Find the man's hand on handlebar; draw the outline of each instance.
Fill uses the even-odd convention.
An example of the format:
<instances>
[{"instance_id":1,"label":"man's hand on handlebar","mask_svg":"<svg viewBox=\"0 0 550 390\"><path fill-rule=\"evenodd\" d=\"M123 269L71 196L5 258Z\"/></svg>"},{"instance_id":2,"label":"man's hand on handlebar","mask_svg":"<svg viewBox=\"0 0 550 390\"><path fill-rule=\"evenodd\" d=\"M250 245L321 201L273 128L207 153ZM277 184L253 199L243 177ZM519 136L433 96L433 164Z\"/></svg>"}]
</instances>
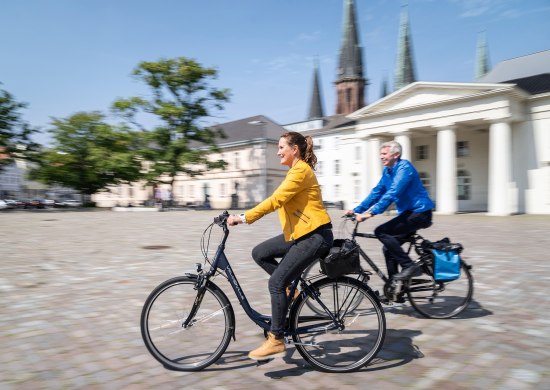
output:
<instances>
[{"instance_id":1,"label":"man's hand on handlebar","mask_svg":"<svg viewBox=\"0 0 550 390\"><path fill-rule=\"evenodd\" d=\"M373 216L371 213L357 214L352 210L347 210L344 215L344 216L349 217L354 217L354 218L357 222L361 222L366 220L372 217Z\"/></svg>"},{"instance_id":2,"label":"man's hand on handlebar","mask_svg":"<svg viewBox=\"0 0 550 390\"><path fill-rule=\"evenodd\" d=\"M355 216L357 222L362 222L372 217L373 215L367 212L368 213L361 214L357 214L356 217Z\"/></svg>"}]
</instances>

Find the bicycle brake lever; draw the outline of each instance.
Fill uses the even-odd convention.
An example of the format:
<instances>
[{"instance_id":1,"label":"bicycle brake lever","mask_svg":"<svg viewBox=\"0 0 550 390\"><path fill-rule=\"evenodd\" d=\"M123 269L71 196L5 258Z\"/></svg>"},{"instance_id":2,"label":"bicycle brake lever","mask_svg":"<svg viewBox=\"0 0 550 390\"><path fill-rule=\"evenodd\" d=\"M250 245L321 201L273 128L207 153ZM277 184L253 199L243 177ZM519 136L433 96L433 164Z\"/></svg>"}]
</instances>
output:
<instances>
[{"instance_id":1,"label":"bicycle brake lever","mask_svg":"<svg viewBox=\"0 0 550 390\"><path fill-rule=\"evenodd\" d=\"M214 217L214 223L215 223L221 227L225 224L229 216L229 214L227 210L224 211L224 212L217 217Z\"/></svg>"}]
</instances>

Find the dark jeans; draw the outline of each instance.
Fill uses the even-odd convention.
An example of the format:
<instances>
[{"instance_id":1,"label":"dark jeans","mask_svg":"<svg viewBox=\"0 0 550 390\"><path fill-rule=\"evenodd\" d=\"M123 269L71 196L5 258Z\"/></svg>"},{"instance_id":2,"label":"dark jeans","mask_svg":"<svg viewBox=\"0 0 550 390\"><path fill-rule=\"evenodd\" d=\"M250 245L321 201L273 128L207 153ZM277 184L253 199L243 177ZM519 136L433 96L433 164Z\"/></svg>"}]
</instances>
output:
<instances>
[{"instance_id":1,"label":"dark jeans","mask_svg":"<svg viewBox=\"0 0 550 390\"><path fill-rule=\"evenodd\" d=\"M277 337L282 337L288 301L285 289L291 284L293 280L297 279L305 269L317 259L326 255L333 244L333 234L330 226L324 225L309 234L294 241L286 242L283 235L276 236L257 245L252 251L252 255L257 264L261 266L270 276L268 285L271 298L272 314L271 332ZM278 263L275 259L282 258Z\"/></svg>"},{"instance_id":2,"label":"dark jeans","mask_svg":"<svg viewBox=\"0 0 550 390\"><path fill-rule=\"evenodd\" d=\"M383 251L386 261L389 278L398 272L398 263L404 269L409 267L414 263L401 247L402 243L401 239L411 233L419 229L431 226L432 216L432 210L418 213L410 211L405 211L389 221L377 227L374 232L377 237L383 244Z\"/></svg>"}]
</instances>

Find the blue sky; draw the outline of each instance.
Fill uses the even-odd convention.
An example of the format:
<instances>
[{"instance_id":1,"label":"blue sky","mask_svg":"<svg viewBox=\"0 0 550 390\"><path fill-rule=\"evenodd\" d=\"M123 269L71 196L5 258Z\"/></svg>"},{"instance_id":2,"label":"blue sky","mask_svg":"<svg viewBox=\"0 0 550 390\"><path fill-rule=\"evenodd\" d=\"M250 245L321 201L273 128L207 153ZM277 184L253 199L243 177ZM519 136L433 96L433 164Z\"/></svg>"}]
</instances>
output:
<instances>
[{"instance_id":1,"label":"blue sky","mask_svg":"<svg viewBox=\"0 0 550 390\"><path fill-rule=\"evenodd\" d=\"M217 68L220 76L212 85L232 90L232 99L212 122L221 123L262 114L282 124L305 120L309 109L314 59L319 59L325 115L333 115L335 104L334 83L342 32L343 0L48 0L0 0L0 87L14 94L17 100L30 104L22 116L33 125L46 129L52 118L64 118L78 111L100 110L107 113L114 99L146 93L146 88L129 75L139 62L182 56L193 58L204 66ZM480 31L486 32L492 66L503 60L550 49L550 0L408 0L414 57L419 81L469 81L474 79L477 38ZM370 104L380 97L382 78L387 77L392 86L396 58L400 11L405 0L356 0L360 42L363 48L366 76L369 80L367 99Z\"/></svg>"}]
</instances>

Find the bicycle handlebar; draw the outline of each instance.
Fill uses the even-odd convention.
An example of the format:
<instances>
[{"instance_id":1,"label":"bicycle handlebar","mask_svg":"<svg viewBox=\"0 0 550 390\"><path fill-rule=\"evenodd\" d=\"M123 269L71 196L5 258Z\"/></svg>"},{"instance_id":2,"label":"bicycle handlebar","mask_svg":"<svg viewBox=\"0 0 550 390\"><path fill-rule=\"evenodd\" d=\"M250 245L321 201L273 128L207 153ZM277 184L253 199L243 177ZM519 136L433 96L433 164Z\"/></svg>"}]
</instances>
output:
<instances>
[{"instance_id":1,"label":"bicycle handlebar","mask_svg":"<svg viewBox=\"0 0 550 390\"><path fill-rule=\"evenodd\" d=\"M215 223L221 227L222 227L225 225L226 225L229 214L227 210L224 211L224 212L217 217L214 217L214 223Z\"/></svg>"},{"instance_id":2,"label":"bicycle handlebar","mask_svg":"<svg viewBox=\"0 0 550 390\"><path fill-rule=\"evenodd\" d=\"M358 215L354 213L355 214L345 214L340 218L344 218L351 221L356 222L356 215Z\"/></svg>"},{"instance_id":3,"label":"bicycle handlebar","mask_svg":"<svg viewBox=\"0 0 550 390\"><path fill-rule=\"evenodd\" d=\"M355 226L352 235L353 239L354 237L373 238L377 238L377 236L371 233L361 233L357 231L360 222L356 220L356 218L357 214L355 213L353 214L344 214L341 218L351 221L355 223Z\"/></svg>"}]
</instances>

